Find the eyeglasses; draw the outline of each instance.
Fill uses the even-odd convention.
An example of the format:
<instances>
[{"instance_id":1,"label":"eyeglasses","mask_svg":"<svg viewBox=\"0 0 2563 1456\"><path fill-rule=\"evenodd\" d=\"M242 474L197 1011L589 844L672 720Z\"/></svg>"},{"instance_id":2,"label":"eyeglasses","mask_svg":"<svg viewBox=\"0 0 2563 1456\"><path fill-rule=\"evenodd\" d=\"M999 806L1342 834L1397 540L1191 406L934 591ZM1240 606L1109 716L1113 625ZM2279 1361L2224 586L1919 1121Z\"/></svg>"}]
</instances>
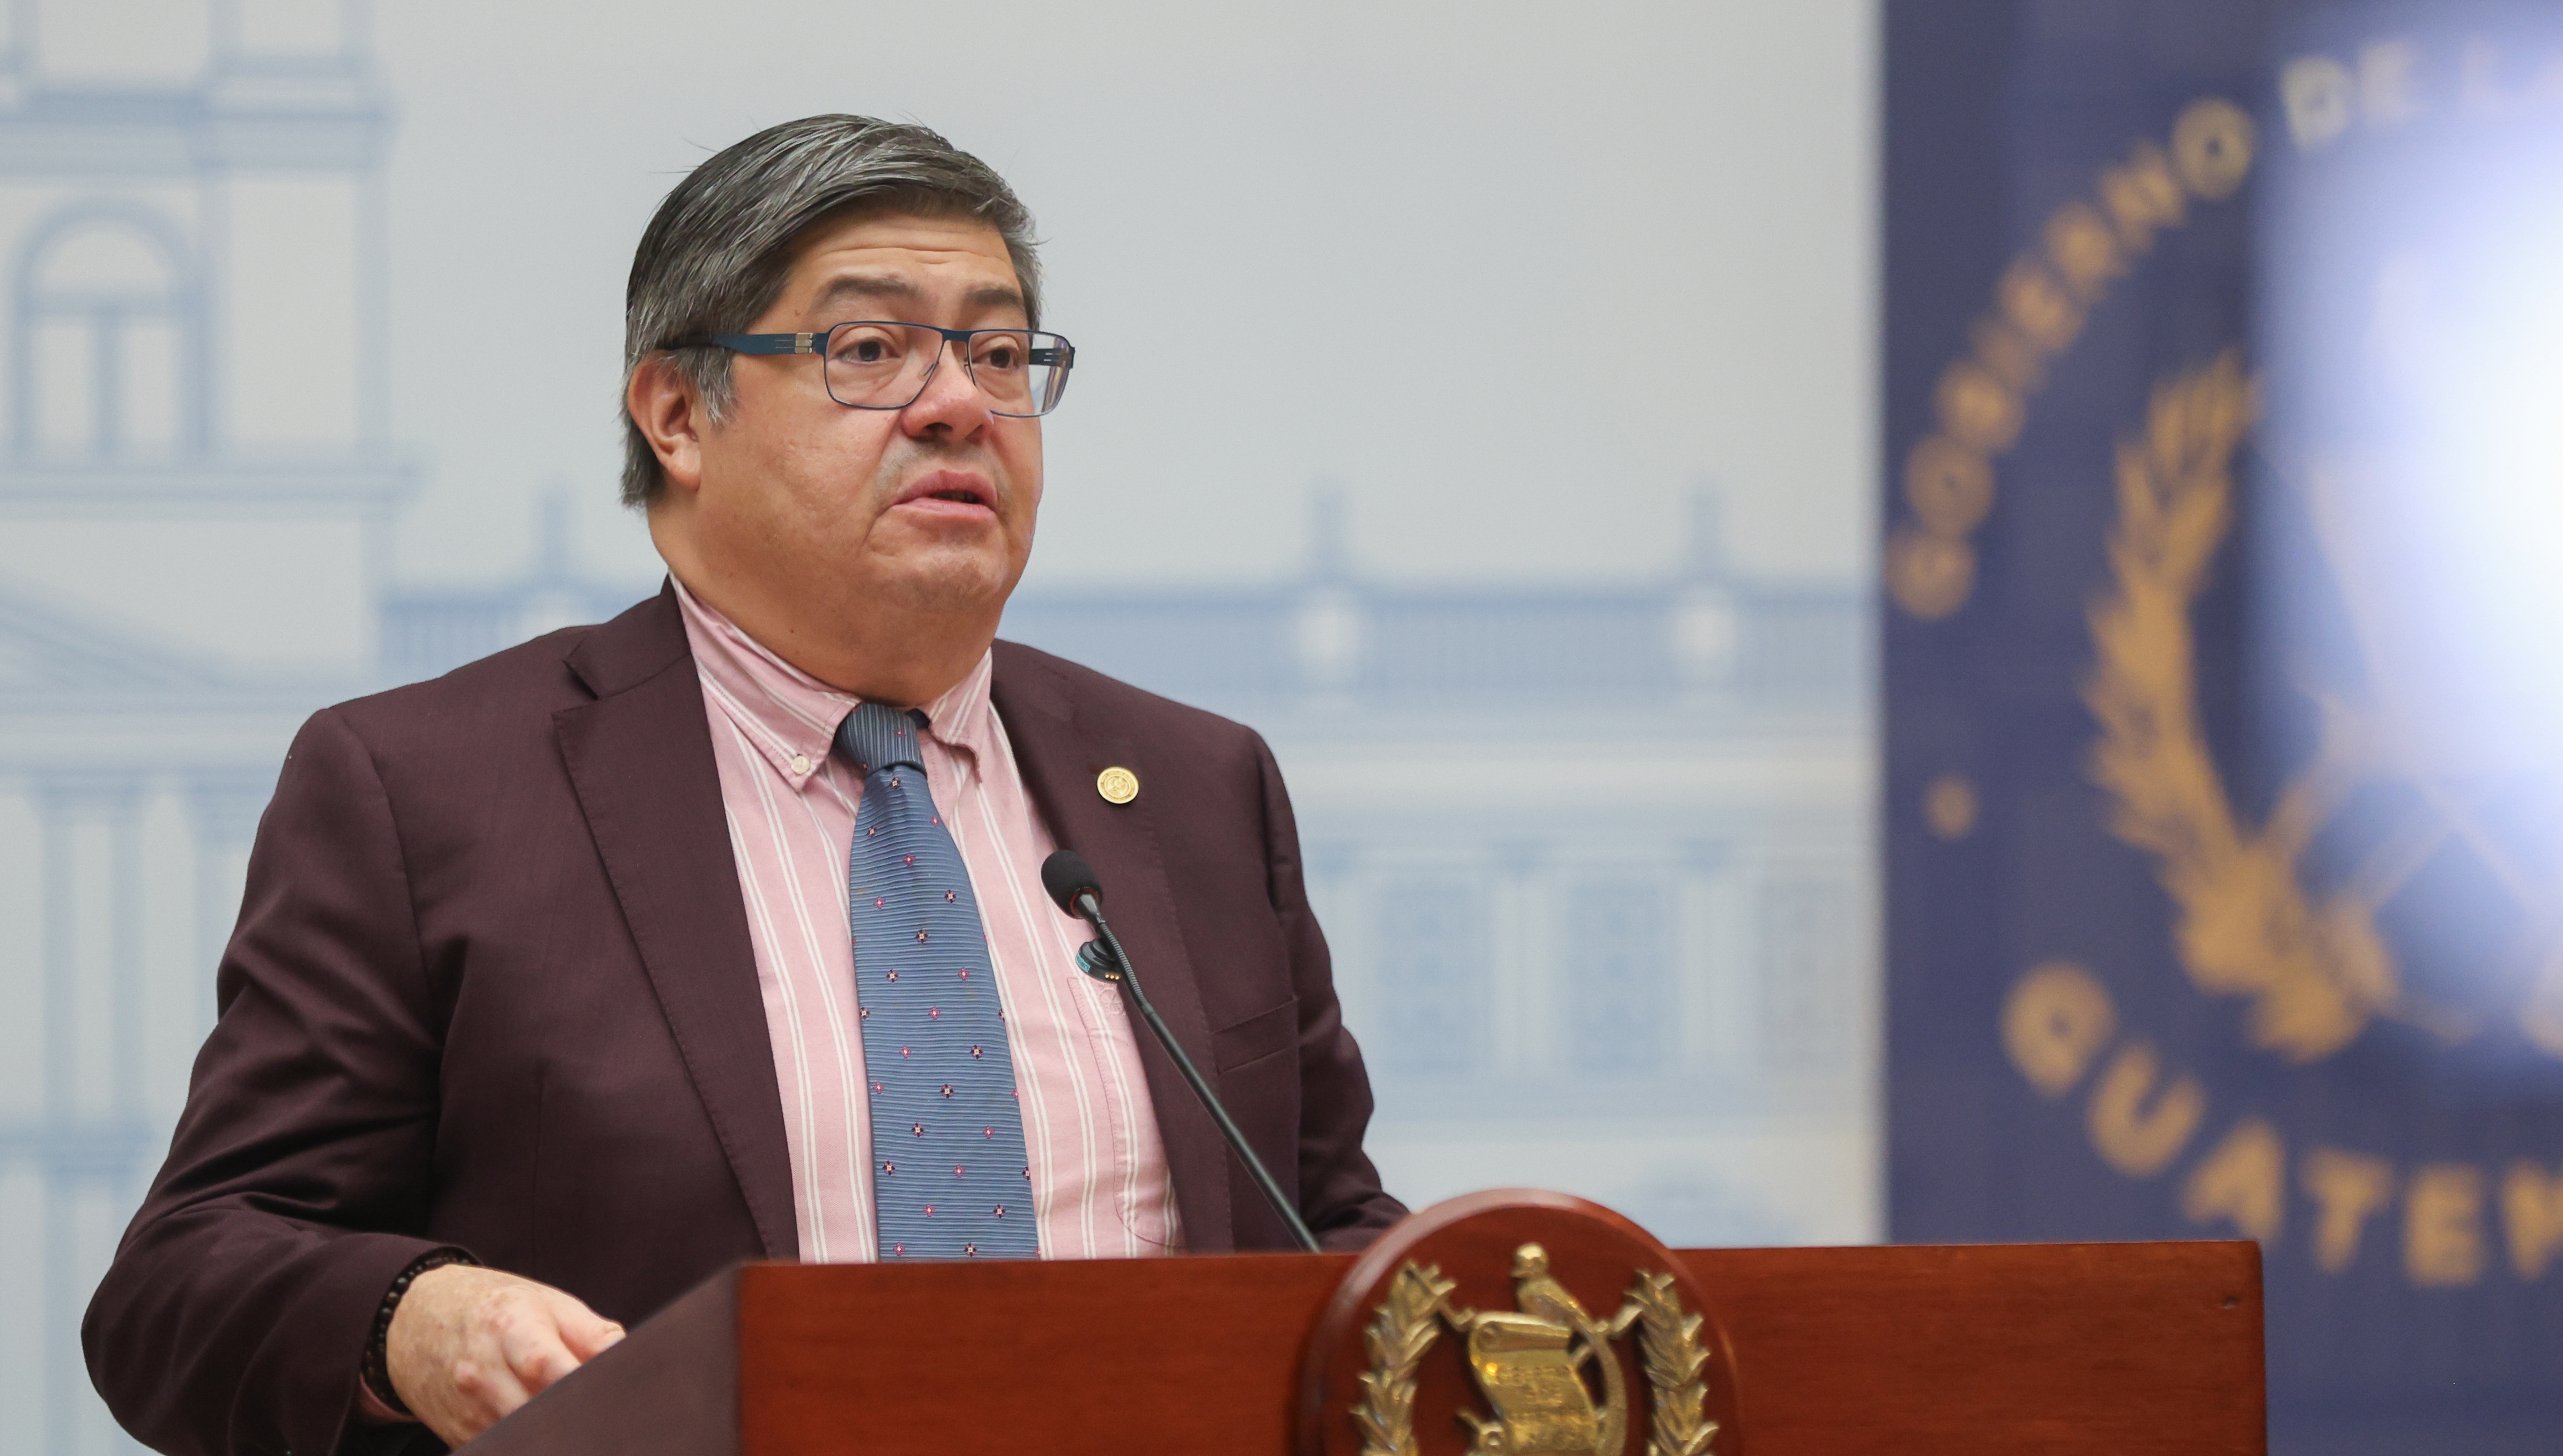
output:
<instances>
[{"instance_id":1,"label":"eyeglasses","mask_svg":"<svg viewBox=\"0 0 2563 1456\"><path fill-rule=\"evenodd\" d=\"M1055 410L1064 394L1076 352L1065 336L1050 332L1002 328L957 330L904 322L868 320L841 322L823 332L694 336L678 340L674 347L714 346L747 355L820 355L828 395L843 406L874 410L903 410L920 398L942 360L947 340L956 347L967 376L994 402L993 414L1018 418L1039 417Z\"/></svg>"}]
</instances>

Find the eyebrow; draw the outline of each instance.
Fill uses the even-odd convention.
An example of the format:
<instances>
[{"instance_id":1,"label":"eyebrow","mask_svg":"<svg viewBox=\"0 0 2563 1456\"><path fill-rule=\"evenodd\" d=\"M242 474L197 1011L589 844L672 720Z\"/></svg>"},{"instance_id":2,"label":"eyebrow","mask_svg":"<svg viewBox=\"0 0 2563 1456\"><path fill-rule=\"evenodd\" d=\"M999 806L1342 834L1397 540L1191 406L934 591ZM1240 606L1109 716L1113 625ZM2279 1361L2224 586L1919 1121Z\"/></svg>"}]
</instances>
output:
<instances>
[{"instance_id":1,"label":"eyebrow","mask_svg":"<svg viewBox=\"0 0 2563 1456\"><path fill-rule=\"evenodd\" d=\"M883 298L914 303L924 301L925 293L910 280L894 274L848 273L833 277L812 302L813 310L857 298ZM983 284L964 294L963 303L971 312L1010 308L1020 312L1025 310L1024 298L1017 288L996 284Z\"/></svg>"}]
</instances>

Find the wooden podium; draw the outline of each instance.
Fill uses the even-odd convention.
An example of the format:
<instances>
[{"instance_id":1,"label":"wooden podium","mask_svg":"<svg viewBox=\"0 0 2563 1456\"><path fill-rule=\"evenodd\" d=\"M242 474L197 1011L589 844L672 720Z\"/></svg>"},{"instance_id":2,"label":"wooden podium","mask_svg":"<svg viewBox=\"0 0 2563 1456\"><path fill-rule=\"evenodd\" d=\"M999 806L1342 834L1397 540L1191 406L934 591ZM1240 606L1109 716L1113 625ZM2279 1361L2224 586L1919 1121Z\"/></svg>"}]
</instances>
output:
<instances>
[{"instance_id":1,"label":"wooden podium","mask_svg":"<svg viewBox=\"0 0 2563 1456\"><path fill-rule=\"evenodd\" d=\"M1356 1262L1352 1255L1275 1254L1134 1261L862 1266L749 1265L718 1275L471 1444L474 1455L817 1456L821 1453L1288 1453L1361 1448L1346 1407L1320 1409L1302 1374L1312 1336ZM2267 1450L2259 1248L2247 1242L1674 1250L1724 1336L1730 1420L1713 1444L1714 1456L1995 1456L2029 1452L2254 1456ZM1463 1451L1469 1434L1446 1414L1413 1422L1420 1451ZM1642 1422L1626 1449L1648 1449Z\"/></svg>"}]
</instances>

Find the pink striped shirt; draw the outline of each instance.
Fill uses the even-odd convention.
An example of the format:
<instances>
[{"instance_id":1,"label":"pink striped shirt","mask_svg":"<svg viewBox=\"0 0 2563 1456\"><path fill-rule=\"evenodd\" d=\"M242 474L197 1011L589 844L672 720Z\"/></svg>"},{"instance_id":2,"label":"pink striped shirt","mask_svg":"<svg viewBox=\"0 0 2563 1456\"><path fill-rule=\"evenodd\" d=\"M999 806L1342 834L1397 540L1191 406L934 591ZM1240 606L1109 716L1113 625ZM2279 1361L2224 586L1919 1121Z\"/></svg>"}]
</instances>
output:
<instances>
[{"instance_id":1,"label":"pink striped shirt","mask_svg":"<svg viewBox=\"0 0 2563 1456\"><path fill-rule=\"evenodd\" d=\"M868 1262L876 1256L863 1048L856 1015L846 871L862 777L831 754L836 727L859 701L788 665L679 584L678 593L704 696L731 841L748 919L785 1117L801 1256L811 1262ZM928 706L923 748L929 791L958 847L978 900L1021 1096L1041 1256L1048 1258L1129 1257L1170 1251L1180 1237L1165 1158L1131 1027L1115 989L1080 974L1073 958L1089 932L1048 900L1038 868L1057 846L1029 799L990 693L992 659L985 655L966 678Z\"/></svg>"}]
</instances>

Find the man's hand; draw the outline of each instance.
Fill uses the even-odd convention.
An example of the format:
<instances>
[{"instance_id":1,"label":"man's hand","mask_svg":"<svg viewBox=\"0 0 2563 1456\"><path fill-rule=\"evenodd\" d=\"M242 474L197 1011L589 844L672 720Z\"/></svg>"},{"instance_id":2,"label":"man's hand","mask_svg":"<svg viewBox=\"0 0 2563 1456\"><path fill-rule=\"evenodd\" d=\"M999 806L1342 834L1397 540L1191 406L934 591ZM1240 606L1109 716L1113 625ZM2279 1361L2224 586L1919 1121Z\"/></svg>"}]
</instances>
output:
<instances>
[{"instance_id":1,"label":"man's hand","mask_svg":"<svg viewBox=\"0 0 2563 1456\"><path fill-rule=\"evenodd\" d=\"M624 1328L595 1314L576 1298L549 1286L495 1270L459 1264L435 1268L417 1277L398 1304L387 1336L387 1365L395 1391L412 1412L450 1446L459 1446L517 1408L538 1392L624 1338Z\"/></svg>"}]
</instances>

